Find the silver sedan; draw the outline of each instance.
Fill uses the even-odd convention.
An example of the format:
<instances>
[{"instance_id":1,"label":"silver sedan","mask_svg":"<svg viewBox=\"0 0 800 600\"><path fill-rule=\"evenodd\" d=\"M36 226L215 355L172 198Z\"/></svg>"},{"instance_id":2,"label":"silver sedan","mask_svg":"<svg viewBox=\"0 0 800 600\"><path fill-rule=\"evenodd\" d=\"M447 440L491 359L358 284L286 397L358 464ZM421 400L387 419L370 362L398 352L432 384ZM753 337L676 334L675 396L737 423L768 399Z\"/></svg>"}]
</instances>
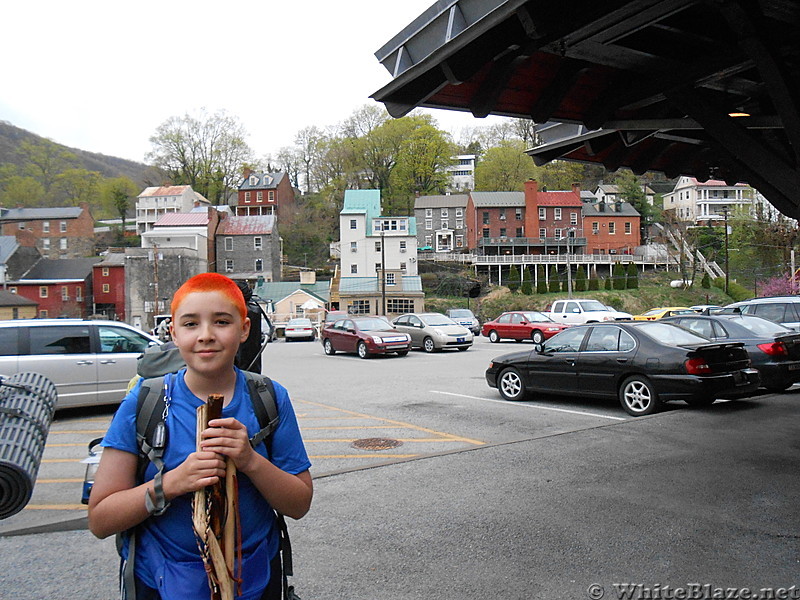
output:
<instances>
[{"instance_id":1,"label":"silver sedan","mask_svg":"<svg viewBox=\"0 0 800 600\"><path fill-rule=\"evenodd\" d=\"M445 348L456 348L460 351L466 351L473 343L473 335L470 330L460 325L441 313L408 313L395 318L393 322L396 329L410 335L412 347L422 348L426 352L440 351Z\"/></svg>"}]
</instances>

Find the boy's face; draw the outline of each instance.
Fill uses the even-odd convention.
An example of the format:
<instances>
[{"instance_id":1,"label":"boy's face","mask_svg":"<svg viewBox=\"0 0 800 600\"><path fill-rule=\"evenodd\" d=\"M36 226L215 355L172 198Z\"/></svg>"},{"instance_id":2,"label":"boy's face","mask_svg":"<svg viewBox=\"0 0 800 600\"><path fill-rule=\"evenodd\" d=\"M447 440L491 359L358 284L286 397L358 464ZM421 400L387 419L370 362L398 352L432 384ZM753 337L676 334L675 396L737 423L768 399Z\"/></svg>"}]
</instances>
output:
<instances>
[{"instance_id":1,"label":"boy's face","mask_svg":"<svg viewBox=\"0 0 800 600\"><path fill-rule=\"evenodd\" d=\"M206 377L215 377L231 370L239 345L247 339L251 323L247 318L243 321L235 305L221 292L211 291L209 292L193 292L187 295L177 308L170 326L172 337L186 363L189 370Z\"/></svg>"}]
</instances>

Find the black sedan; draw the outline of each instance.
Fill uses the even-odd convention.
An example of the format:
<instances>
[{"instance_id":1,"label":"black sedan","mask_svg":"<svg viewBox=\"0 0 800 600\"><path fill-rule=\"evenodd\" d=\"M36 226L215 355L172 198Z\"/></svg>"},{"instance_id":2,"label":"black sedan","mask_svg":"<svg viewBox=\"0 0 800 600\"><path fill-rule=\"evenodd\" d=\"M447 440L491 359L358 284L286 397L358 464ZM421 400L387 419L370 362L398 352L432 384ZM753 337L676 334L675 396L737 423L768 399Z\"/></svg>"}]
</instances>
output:
<instances>
[{"instance_id":1,"label":"black sedan","mask_svg":"<svg viewBox=\"0 0 800 600\"><path fill-rule=\"evenodd\" d=\"M760 373L762 386L773 392L781 392L800 380L800 333L772 321L752 315L725 314L713 316L698 315L669 317L664 322L672 322L698 333L714 341L725 342L742 342L750 357L752 364Z\"/></svg>"},{"instance_id":2,"label":"black sedan","mask_svg":"<svg viewBox=\"0 0 800 600\"><path fill-rule=\"evenodd\" d=\"M328 355L334 355L337 351L355 353L360 357L365 359L378 354L388 354L392 353L398 356L406 356L411 346L411 340L410 336L393 328L386 318L381 316L353 316L334 321L325 325L320 335L324 351Z\"/></svg>"},{"instance_id":3,"label":"black sedan","mask_svg":"<svg viewBox=\"0 0 800 600\"><path fill-rule=\"evenodd\" d=\"M759 387L758 371L750 367L750 360L742 344L713 342L674 324L657 321L596 323L575 326L556 335L534 349L507 354L492 360L485 374L488 385L497 389L505 400L521 400L530 393L602 398L618 398L623 408L633 416L647 415L657 411L663 402L681 400L691 405L709 405L722 396L738 397L750 394Z\"/></svg>"}]
</instances>

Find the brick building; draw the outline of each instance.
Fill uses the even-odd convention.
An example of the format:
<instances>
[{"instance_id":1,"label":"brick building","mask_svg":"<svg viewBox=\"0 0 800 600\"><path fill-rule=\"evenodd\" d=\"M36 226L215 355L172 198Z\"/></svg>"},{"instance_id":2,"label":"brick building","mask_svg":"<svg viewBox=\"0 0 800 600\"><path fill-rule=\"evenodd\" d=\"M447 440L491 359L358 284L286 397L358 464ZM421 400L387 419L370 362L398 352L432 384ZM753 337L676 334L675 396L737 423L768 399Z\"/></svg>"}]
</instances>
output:
<instances>
[{"instance_id":1,"label":"brick building","mask_svg":"<svg viewBox=\"0 0 800 600\"><path fill-rule=\"evenodd\" d=\"M87 203L82 203L77 207L32 208L0 209L0 235L18 236L21 244L26 245L32 241L43 257L52 259L65 258L82 258L94 255L94 221Z\"/></svg>"},{"instance_id":2,"label":"brick building","mask_svg":"<svg viewBox=\"0 0 800 600\"><path fill-rule=\"evenodd\" d=\"M83 258L79 259L42 259L17 280L8 282L6 289L38 303L38 318L57 318L62 317L87 318L92 312L93 301L92 292L92 281L93 265L102 260L99 258Z\"/></svg>"},{"instance_id":3,"label":"brick building","mask_svg":"<svg viewBox=\"0 0 800 600\"><path fill-rule=\"evenodd\" d=\"M216 233L217 271L237 280L255 280L261 277L265 282L281 281L281 245L274 215L255 215L251 216L227 216L220 223Z\"/></svg>"},{"instance_id":4,"label":"brick building","mask_svg":"<svg viewBox=\"0 0 800 600\"><path fill-rule=\"evenodd\" d=\"M235 214L239 216L275 215L279 224L287 225L293 222L296 210L295 201L295 192L286 173L281 172L265 173L257 173L249 170L245 171L244 177L238 188L237 203Z\"/></svg>"},{"instance_id":5,"label":"brick building","mask_svg":"<svg viewBox=\"0 0 800 600\"><path fill-rule=\"evenodd\" d=\"M102 315L109 319L126 321L126 312L125 307L126 301L125 256L124 249L121 248L110 252L99 262L93 265L93 278L94 314Z\"/></svg>"}]
</instances>

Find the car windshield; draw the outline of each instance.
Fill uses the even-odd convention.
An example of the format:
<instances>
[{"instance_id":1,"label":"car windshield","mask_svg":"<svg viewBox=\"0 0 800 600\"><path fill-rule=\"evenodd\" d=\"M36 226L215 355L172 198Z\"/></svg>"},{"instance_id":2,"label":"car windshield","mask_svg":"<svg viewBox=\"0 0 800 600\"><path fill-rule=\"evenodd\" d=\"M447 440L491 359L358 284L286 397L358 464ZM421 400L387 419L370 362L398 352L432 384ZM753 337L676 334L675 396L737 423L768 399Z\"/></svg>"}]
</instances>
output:
<instances>
[{"instance_id":1,"label":"car windshield","mask_svg":"<svg viewBox=\"0 0 800 600\"><path fill-rule=\"evenodd\" d=\"M772 336L796 332L780 324L759 317L751 316L742 316L730 319L741 325L750 331L756 334L766 336Z\"/></svg>"},{"instance_id":2,"label":"car windshield","mask_svg":"<svg viewBox=\"0 0 800 600\"><path fill-rule=\"evenodd\" d=\"M455 309L449 311L452 318L474 318L472 311L465 309Z\"/></svg>"},{"instance_id":3,"label":"car windshield","mask_svg":"<svg viewBox=\"0 0 800 600\"><path fill-rule=\"evenodd\" d=\"M592 300L583 300L579 302L584 311L608 311L607 307L598 301Z\"/></svg>"},{"instance_id":4,"label":"car windshield","mask_svg":"<svg viewBox=\"0 0 800 600\"><path fill-rule=\"evenodd\" d=\"M355 320L356 324L361 331L370 331L392 329L394 328L388 321L381 318L367 318Z\"/></svg>"},{"instance_id":5,"label":"car windshield","mask_svg":"<svg viewBox=\"0 0 800 600\"><path fill-rule=\"evenodd\" d=\"M553 321L548 317L541 312L533 311L523 313L526 319L531 322L540 322Z\"/></svg>"},{"instance_id":6,"label":"car windshield","mask_svg":"<svg viewBox=\"0 0 800 600\"><path fill-rule=\"evenodd\" d=\"M639 329L640 332L645 334L660 343L671 345L690 345L706 343L711 340L698 334L669 323L657 322L641 322Z\"/></svg>"},{"instance_id":7,"label":"car windshield","mask_svg":"<svg viewBox=\"0 0 800 600\"><path fill-rule=\"evenodd\" d=\"M312 324L310 320L306 318L298 318L296 319L292 319L288 322L288 326L299 327L310 327Z\"/></svg>"},{"instance_id":8,"label":"car windshield","mask_svg":"<svg viewBox=\"0 0 800 600\"><path fill-rule=\"evenodd\" d=\"M446 326L456 324L452 320L444 315L438 314L428 314L424 315L420 315L419 317L426 325L431 326Z\"/></svg>"}]
</instances>

